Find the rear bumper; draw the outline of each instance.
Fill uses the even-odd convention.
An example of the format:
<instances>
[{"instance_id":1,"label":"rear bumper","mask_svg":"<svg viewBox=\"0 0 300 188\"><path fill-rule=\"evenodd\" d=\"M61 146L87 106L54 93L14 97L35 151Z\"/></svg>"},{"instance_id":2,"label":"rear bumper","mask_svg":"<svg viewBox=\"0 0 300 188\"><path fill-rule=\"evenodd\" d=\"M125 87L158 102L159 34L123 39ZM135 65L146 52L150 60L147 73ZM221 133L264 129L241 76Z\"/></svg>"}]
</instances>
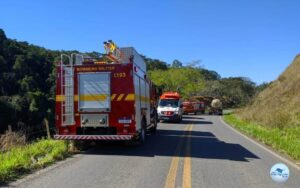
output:
<instances>
[{"instance_id":1,"label":"rear bumper","mask_svg":"<svg viewBox=\"0 0 300 188\"><path fill-rule=\"evenodd\" d=\"M132 140L134 136L132 135L54 135L54 139L63 140Z\"/></svg>"},{"instance_id":2,"label":"rear bumper","mask_svg":"<svg viewBox=\"0 0 300 188\"><path fill-rule=\"evenodd\" d=\"M177 114L170 116L158 115L158 120L164 120L175 121L179 119L181 117Z\"/></svg>"},{"instance_id":3,"label":"rear bumper","mask_svg":"<svg viewBox=\"0 0 300 188\"><path fill-rule=\"evenodd\" d=\"M195 110L184 110L184 113L195 113L197 111Z\"/></svg>"}]
</instances>

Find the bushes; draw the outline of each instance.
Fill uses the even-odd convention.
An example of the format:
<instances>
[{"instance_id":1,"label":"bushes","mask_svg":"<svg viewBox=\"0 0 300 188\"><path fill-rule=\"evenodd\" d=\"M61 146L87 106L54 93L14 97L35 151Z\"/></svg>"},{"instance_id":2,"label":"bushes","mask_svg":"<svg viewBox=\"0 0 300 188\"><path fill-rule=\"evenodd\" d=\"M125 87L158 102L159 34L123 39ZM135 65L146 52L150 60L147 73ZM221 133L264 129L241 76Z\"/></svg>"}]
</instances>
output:
<instances>
[{"instance_id":1,"label":"bushes","mask_svg":"<svg viewBox=\"0 0 300 188\"><path fill-rule=\"evenodd\" d=\"M17 132L7 131L4 135L0 135L0 152L3 151L8 151L15 147L17 147L24 146L26 143L26 139L25 135L24 135L19 132Z\"/></svg>"}]
</instances>

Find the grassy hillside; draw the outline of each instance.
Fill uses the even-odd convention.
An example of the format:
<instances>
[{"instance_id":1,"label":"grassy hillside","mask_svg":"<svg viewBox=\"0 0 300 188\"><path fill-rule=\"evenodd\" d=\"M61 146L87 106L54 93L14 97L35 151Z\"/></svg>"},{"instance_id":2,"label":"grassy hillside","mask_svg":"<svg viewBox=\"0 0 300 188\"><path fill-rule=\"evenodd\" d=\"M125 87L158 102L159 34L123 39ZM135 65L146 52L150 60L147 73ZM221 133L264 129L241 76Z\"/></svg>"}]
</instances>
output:
<instances>
[{"instance_id":1,"label":"grassy hillside","mask_svg":"<svg viewBox=\"0 0 300 188\"><path fill-rule=\"evenodd\" d=\"M241 118L245 120L258 123L267 127L276 128L282 129L290 127L296 128L297 126L300 130L300 65L300 54L294 60L282 74L264 90L256 97L252 104L241 110L236 113Z\"/></svg>"}]
</instances>

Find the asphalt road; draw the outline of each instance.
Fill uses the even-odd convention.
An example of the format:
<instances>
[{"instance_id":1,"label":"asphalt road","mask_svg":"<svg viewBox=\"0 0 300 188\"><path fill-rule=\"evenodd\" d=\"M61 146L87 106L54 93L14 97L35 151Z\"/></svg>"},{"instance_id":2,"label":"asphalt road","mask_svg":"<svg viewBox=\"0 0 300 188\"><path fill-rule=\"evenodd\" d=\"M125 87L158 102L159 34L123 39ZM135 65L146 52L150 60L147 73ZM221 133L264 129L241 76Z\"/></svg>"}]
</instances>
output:
<instances>
[{"instance_id":1,"label":"asphalt road","mask_svg":"<svg viewBox=\"0 0 300 188\"><path fill-rule=\"evenodd\" d=\"M183 121L179 124L169 123L160 123L158 132L154 135L148 135L146 143L142 146L136 147L130 146L126 146L121 143L103 143L98 145L91 151L73 157L39 174L31 175L23 180L11 184L10 186L17 187L44 188L42 187L60 188L65 187L69 188L86 187L90 188L95 187L136 187L149 188L172 187L199 187L203 188L210 187L230 188L235 187L239 188L256 187L291 187L300 188L300 170L288 165L290 172L290 176L287 182L280 184L273 182L269 174L271 167L276 163L283 161L271 153L260 147L234 131L222 123L219 116L189 115L191 116L185 116Z\"/></svg>"}]
</instances>

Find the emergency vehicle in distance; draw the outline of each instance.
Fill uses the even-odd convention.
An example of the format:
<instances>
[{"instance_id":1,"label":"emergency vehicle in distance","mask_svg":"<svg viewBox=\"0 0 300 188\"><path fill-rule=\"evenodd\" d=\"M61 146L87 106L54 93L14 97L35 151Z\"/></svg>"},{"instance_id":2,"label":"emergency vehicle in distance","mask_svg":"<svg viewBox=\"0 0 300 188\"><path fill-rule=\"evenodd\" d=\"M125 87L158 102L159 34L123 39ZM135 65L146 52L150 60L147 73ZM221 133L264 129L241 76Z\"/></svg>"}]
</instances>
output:
<instances>
[{"instance_id":1,"label":"emergency vehicle in distance","mask_svg":"<svg viewBox=\"0 0 300 188\"><path fill-rule=\"evenodd\" d=\"M184 101L183 104L183 114L188 114L193 113L191 114L197 115L198 111L199 112L203 114L205 113L205 105L204 101L190 100L192 101Z\"/></svg>"},{"instance_id":2,"label":"emergency vehicle in distance","mask_svg":"<svg viewBox=\"0 0 300 188\"><path fill-rule=\"evenodd\" d=\"M115 46L113 50L108 52L100 58L85 58L82 54L61 55L61 60L57 67L56 94L56 113L55 120L57 133L54 137L55 139L78 140L137 140L142 144L145 140L145 135L147 130L155 131L157 127L157 115L155 107L157 99L155 87L146 75L146 65L142 57L132 47L120 48L120 49ZM107 46L111 41L105 44Z\"/></svg>"},{"instance_id":3,"label":"emergency vehicle in distance","mask_svg":"<svg viewBox=\"0 0 300 188\"><path fill-rule=\"evenodd\" d=\"M189 114L191 113L195 115L197 114L197 107L196 109L197 104L189 101L185 101L181 104L183 104L183 114Z\"/></svg>"},{"instance_id":4,"label":"emergency vehicle in distance","mask_svg":"<svg viewBox=\"0 0 300 188\"><path fill-rule=\"evenodd\" d=\"M183 111L182 107L183 107L180 95L176 92L164 92L160 97L157 110L158 118L159 121L167 120L172 121L180 122L182 119Z\"/></svg>"}]
</instances>

